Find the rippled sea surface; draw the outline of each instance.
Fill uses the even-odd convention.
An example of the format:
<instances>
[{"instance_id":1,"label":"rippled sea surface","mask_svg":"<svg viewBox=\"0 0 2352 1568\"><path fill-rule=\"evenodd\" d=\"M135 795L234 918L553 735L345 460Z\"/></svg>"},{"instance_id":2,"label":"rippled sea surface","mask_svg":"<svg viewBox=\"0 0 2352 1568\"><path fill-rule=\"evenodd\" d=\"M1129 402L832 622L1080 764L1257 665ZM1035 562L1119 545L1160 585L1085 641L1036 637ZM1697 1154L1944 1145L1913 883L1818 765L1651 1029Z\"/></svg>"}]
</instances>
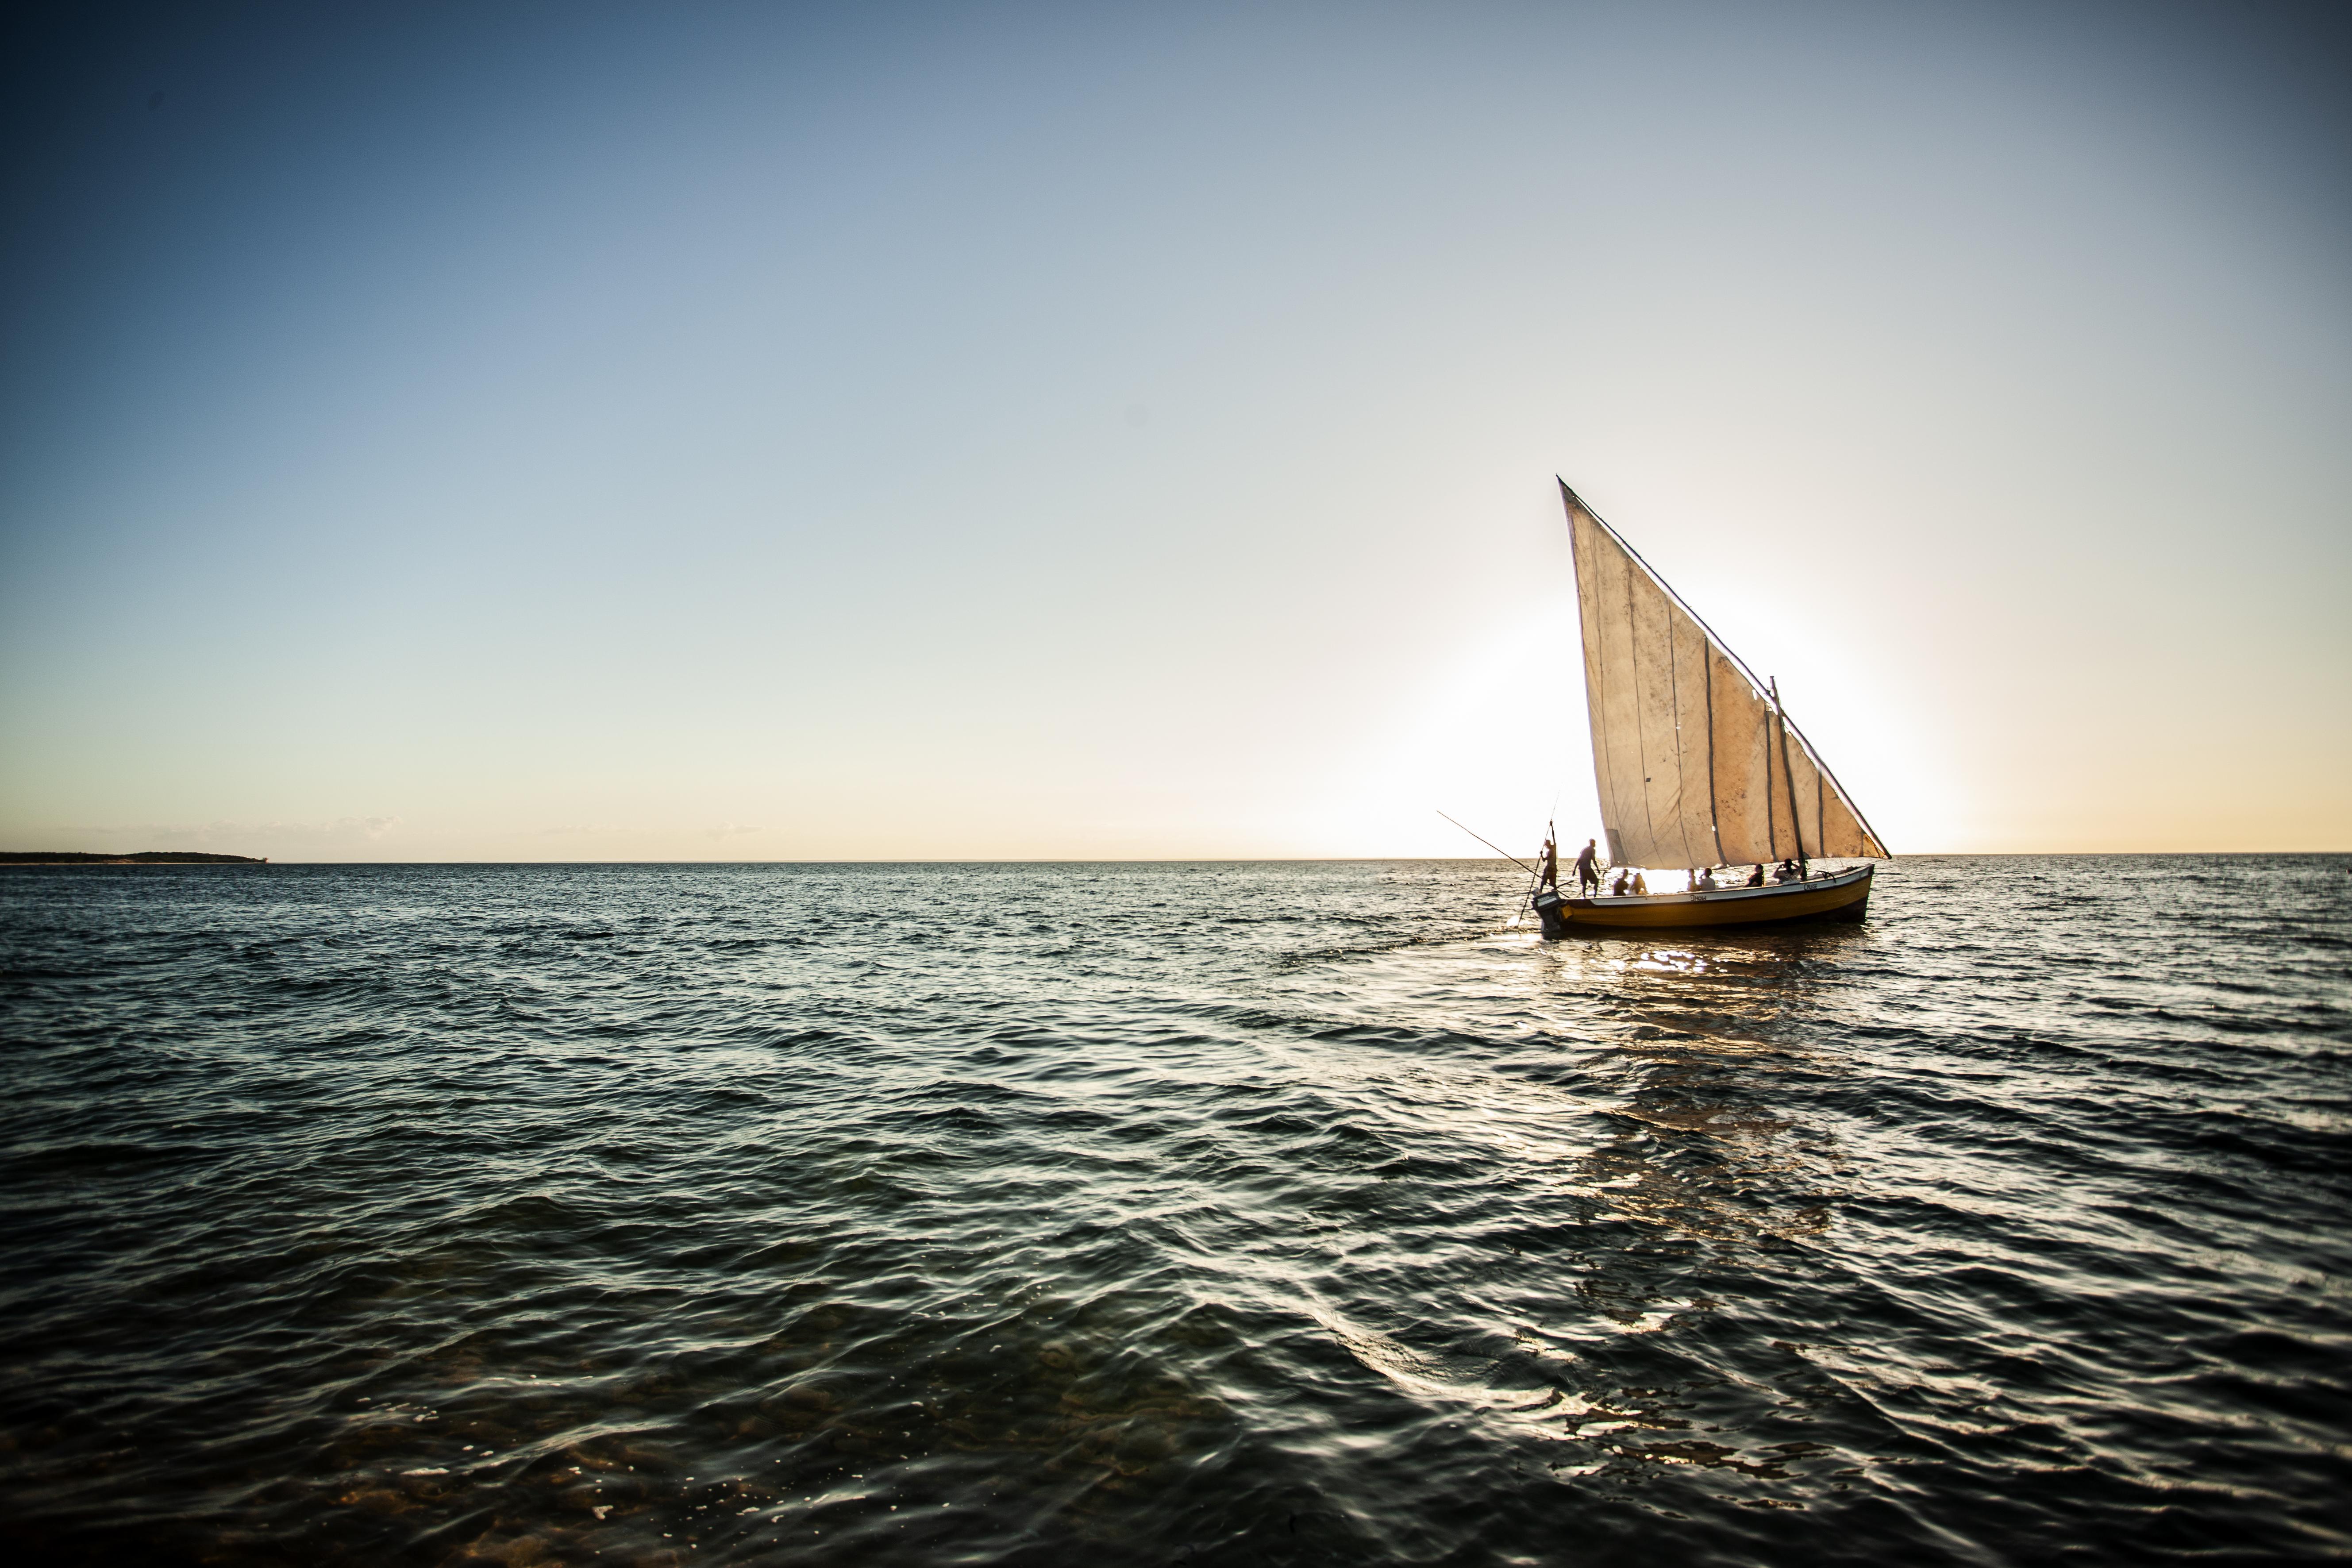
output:
<instances>
[{"instance_id":1,"label":"rippled sea surface","mask_svg":"<svg viewBox=\"0 0 2352 1568\"><path fill-rule=\"evenodd\" d=\"M1547 942L1507 922L1519 875L1485 863L100 868L0 874L5 1280L0 1283L0 1542L40 1560L205 1563L2270 1563L2340 1557L2352 1531L2352 878L2345 857L1902 859L1883 869L1868 922L1799 932Z\"/></svg>"}]
</instances>

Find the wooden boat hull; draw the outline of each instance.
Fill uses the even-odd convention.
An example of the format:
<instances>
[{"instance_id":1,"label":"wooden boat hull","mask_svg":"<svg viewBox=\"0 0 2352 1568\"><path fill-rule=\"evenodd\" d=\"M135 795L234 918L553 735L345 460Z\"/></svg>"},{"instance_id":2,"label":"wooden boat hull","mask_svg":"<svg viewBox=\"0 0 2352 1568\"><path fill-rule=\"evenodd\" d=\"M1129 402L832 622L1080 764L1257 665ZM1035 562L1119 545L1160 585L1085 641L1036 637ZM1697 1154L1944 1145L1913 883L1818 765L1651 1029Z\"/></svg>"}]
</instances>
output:
<instances>
[{"instance_id":1,"label":"wooden boat hull","mask_svg":"<svg viewBox=\"0 0 2352 1568\"><path fill-rule=\"evenodd\" d=\"M1535 900L1545 937L1563 937L1579 931L1676 929L1745 926L1801 921L1861 921L1865 915L1874 866L1800 882L1692 893L1564 898L1547 890Z\"/></svg>"}]
</instances>

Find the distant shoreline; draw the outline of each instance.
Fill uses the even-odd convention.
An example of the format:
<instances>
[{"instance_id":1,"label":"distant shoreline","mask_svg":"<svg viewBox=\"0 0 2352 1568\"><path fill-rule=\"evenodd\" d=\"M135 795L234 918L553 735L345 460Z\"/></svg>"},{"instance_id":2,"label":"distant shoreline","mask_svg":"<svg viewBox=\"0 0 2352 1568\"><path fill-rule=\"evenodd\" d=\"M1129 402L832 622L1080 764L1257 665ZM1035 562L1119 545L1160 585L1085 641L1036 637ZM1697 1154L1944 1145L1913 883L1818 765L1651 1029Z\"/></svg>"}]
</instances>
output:
<instances>
[{"instance_id":1,"label":"distant shoreline","mask_svg":"<svg viewBox=\"0 0 2352 1568\"><path fill-rule=\"evenodd\" d=\"M219 864L266 865L268 858L219 854L152 851L116 855L79 852L0 852L0 867L45 868L91 866L208 865Z\"/></svg>"}]
</instances>

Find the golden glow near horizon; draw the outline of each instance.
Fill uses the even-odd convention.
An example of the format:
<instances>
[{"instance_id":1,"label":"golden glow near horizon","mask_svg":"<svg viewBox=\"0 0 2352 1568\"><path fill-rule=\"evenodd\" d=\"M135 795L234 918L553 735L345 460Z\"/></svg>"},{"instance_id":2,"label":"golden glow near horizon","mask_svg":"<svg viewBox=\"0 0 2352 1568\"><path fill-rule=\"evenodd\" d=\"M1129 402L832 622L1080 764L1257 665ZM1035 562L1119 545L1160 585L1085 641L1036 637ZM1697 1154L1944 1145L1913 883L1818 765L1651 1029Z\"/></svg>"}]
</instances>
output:
<instances>
[{"instance_id":1,"label":"golden glow near horizon","mask_svg":"<svg viewBox=\"0 0 2352 1568\"><path fill-rule=\"evenodd\" d=\"M0 847L202 848L295 859L974 859L1479 855L1438 809L1527 854L1554 811L1569 843L1597 833L1559 473L1764 674L1895 852L2352 849L2352 200L2345 100L2290 45L2222 15L2140 22L2124 56L2095 19L1923 7L1875 19L1799 5L1591 16L1500 8L1157 17L941 11L928 23L778 14L583 16L556 69L527 17L434 47L430 17L237 25L49 63L41 111L91 128L43 151L15 292L42 304L13 342L0 531Z\"/></svg>"}]
</instances>

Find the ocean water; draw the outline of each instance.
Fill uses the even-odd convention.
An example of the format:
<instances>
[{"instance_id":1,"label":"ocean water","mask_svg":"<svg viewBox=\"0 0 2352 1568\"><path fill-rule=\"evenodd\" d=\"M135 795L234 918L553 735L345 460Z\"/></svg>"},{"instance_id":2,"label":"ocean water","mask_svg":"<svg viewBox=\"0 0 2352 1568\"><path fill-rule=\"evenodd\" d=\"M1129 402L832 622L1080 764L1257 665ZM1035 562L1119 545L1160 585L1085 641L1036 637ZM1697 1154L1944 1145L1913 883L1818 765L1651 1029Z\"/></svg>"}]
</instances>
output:
<instances>
[{"instance_id":1,"label":"ocean water","mask_svg":"<svg viewBox=\"0 0 2352 1568\"><path fill-rule=\"evenodd\" d=\"M2259 1563L2338 1559L2352 1548L2352 886L2346 857L1905 858L1883 869L1868 922L1799 932L1547 942L1508 921L1519 875L1489 863L151 868L0 874L0 1539L22 1561L245 1563Z\"/></svg>"}]
</instances>

